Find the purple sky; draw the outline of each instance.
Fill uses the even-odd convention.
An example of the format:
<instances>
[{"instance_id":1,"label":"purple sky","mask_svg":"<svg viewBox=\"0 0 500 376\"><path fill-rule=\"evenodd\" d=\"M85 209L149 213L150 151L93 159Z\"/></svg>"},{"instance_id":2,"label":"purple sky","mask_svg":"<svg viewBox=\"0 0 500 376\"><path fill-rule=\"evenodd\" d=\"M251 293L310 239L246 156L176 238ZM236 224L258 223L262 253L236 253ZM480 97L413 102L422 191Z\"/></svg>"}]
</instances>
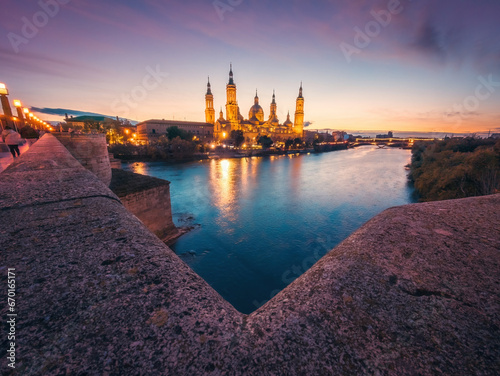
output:
<instances>
[{"instance_id":1,"label":"purple sky","mask_svg":"<svg viewBox=\"0 0 500 376\"><path fill-rule=\"evenodd\" d=\"M280 121L285 121L288 110L293 115L299 84L303 82L306 120L312 123L311 128L328 128L350 130L382 130L460 133L468 132L500 131L500 0L407 0L255 1L249 0L165 1L3 0L0 30L0 81L9 85L11 99L21 99L26 106L62 110L57 112L83 111L140 120L156 118L204 121L204 96L209 75L217 111L224 104L229 65L232 61L241 112L246 118L257 88L267 118L274 88ZM46 120L58 120L62 117L52 114L39 115Z\"/></svg>"}]
</instances>

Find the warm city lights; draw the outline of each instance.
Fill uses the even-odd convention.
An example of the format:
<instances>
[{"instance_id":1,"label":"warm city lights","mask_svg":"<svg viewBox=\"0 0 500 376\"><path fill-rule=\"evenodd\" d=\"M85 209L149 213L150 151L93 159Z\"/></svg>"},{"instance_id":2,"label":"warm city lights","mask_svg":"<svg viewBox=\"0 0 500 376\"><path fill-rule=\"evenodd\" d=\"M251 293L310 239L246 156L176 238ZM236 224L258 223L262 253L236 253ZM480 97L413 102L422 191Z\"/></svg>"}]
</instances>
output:
<instances>
[{"instance_id":1,"label":"warm city lights","mask_svg":"<svg viewBox=\"0 0 500 376\"><path fill-rule=\"evenodd\" d=\"M0 83L0 95L8 95L9 93L9 92L5 84L4 83Z\"/></svg>"}]
</instances>

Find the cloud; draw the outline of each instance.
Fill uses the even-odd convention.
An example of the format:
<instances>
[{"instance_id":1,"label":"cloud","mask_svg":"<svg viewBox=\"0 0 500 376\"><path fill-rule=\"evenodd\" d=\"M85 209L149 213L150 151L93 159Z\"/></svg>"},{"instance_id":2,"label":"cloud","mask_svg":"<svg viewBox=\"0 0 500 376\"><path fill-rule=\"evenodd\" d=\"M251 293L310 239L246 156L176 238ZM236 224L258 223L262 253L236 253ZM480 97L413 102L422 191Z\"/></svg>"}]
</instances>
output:
<instances>
[{"instance_id":1,"label":"cloud","mask_svg":"<svg viewBox=\"0 0 500 376\"><path fill-rule=\"evenodd\" d=\"M69 109L55 108L50 108L30 107L31 111L34 112L51 115L66 116L64 115L73 116L103 116L112 118L110 116L97 113L82 111Z\"/></svg>"}]
</instances>

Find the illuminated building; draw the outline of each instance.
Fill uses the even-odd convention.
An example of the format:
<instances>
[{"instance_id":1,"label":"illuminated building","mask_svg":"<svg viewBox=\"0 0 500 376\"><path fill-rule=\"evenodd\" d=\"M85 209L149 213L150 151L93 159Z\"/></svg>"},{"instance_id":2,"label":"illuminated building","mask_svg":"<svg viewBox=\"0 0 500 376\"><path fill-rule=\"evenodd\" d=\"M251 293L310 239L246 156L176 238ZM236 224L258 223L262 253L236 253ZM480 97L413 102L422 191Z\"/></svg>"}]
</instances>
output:
<instances>
[{"instance_id":1,"label":"illuminated building","mask_svg":"<svg viewBox=\"0 0 500 376\"><path fill-rule=\"evenodd\" d=\"M226 87L226 116L225 118L221 107L218 119L215 119L214 98L211 89L210 80L207 84L207 91L205 96L206 104L205 114L207 123L214 124L214 137L219 140L230 136L232 130L241 130L246 140L251 141L257 140L261 136L267 135L275 140L285 140L289 138L303 137L304 113L304 99L302 95L302 84L300 85L299 94L296 101L296 108L294 122L291 121L288 113L286 122L280 123L277 116L277 106L275 93L273 91L272 101L270 107L270 114L267 120L265 120L264 111L259 103L259 99L257 91L254 100L254 104L250 109L248 115L248 119L244 119L240 112L236 94L236 86L231 66L229 74L229 81Z\"/></svg>"}]
</instances>

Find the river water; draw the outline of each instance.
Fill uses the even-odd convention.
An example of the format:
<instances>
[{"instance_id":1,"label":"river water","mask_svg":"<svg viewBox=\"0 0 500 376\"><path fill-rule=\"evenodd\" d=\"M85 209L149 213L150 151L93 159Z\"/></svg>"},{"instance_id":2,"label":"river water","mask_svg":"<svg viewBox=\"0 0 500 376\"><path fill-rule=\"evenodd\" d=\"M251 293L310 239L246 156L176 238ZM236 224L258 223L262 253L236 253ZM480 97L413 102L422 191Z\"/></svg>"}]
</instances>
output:
<instances>
[{"instance_id":1,"label":"river water","mask_svg":"<svg viewBox=\"0 0 500 376\"><path fill-rule=\"evenodd\" d=\"M129 163L124 165L124 169L170 181L172 208L174 223L179 226L195 226L194 230L184 235L171 247L176 253L239 311L250 314L309 268L313 263L375 215L389 207L411 203L413 190L408 184L404 166L410 162L410 150L365 146L354 149L318 154L200 161L173 165L161 162Z\"/></svg>"}]
</instances>

